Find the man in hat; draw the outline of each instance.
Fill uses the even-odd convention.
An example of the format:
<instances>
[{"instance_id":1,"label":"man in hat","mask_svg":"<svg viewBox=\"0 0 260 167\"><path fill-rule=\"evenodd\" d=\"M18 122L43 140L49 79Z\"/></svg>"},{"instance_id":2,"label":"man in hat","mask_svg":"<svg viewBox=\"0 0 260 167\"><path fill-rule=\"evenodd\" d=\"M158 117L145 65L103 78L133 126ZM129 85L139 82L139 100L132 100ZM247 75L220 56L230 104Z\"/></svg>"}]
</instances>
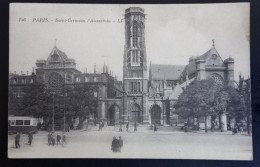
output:
<instances>
[{"instance_id":1,"label":"man in hat","mask_svg":"<svg viewBox=\"0 0 260 167\"><path fill-rule=\"evenodd\" d=\"M19 147L20 149L20 143L19 145L20 139L20 135L18 131L15 137L15 147L18 148Z\"/></svg>"},{"instance_id":2,"label":"man in hat","mask_svg":"<svg viewBox=\"0 0 260 167\"><path fill-rule=\"evenodd\" d=\"M119 137L119 141L118 139L119 143L119 152L121 152L121 148L123 147L123 141L120 135Z\"/></svg>"},{"instance_id":3,"label":"man in hat","mask_svg":"<svg viewBox=\"0 0 260 167\"><path fill-rule=\"evenodd\" d=\"M29 145L31 145L33 138L32 132L29 132L28 137L28 141Z\"/></svg>"}]
</instances>

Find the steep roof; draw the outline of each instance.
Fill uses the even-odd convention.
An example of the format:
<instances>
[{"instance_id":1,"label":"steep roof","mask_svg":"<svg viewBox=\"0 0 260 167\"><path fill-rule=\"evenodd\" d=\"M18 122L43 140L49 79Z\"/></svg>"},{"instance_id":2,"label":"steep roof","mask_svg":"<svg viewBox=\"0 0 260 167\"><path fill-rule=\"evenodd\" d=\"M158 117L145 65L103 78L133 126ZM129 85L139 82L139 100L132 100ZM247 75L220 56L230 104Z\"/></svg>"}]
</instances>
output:
<instances>
[{"instance_id":1,"label":"steep roof","mask_svg":"<svg viewBox=\"0 0 260 167\"><path fill-rule=\"evenodd\" d=\"M190 76L196 72L196 60L206 60L205 65L209 65L210 66L212 65L219 66L223 65L223 61L219 54L214 46L212 48L200 56L195 57L191 57L189 61L189 64L187 64L181 75L182 76L183 76L185 80L185 78L187 74ZM212 59L213 54L214 55L218 56L214 59Z\"/></svg>"},{"instance_id":2,"label":"steep roof","mask_svg":"<svg viewBox=\"0 0 260 167\"><path fill-rule=\"evenodd\" d=\"M68 58L66 54L64 54L66 53L60 50L55 46L54 47L51 52L47 60L48 61L50 61L52 56L52 55L56 54L57 55L61 58L62 61L66 61Z\"/></svg>"},{"instance_id":3,"label":"steep roof","mask_svg":"<svg viewBox=\"0 0 260 167\"><path fill-rule=\"evenodd\" d=\"M173 65L157 64L151 64L150 69L151 71L152 79L159 80L178 80L178 79L180 75L183 71L185 67L185 65Z\"/></svg>"}]
</instances>

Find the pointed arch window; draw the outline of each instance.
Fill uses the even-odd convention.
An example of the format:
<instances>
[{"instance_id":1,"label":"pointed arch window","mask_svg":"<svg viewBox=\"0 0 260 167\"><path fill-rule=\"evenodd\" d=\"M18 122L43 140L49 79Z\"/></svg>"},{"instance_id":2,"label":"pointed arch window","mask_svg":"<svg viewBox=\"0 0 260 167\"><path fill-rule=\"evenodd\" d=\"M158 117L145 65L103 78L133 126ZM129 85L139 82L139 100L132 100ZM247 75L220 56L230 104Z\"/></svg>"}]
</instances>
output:
<instances>
[{"instance_id":1,"label":"pointed arch window","mask_svg":"<svg viewBox=\"0 0 260 167\"><path fill-rule=\"evenodd\" d=\"M144 47L144 25L141 21L140 28L140 42L139 40L140 43L139 44L141 48Z\"/></svg>"},{"instance_id":2,"label":"pointed arch window","mask_svg":"<svg viewBox=\"0 0 260 167\"><path fill-rule=\"evenodd\" d=\"M132 36L131 32L130 28L131 30L131 26L129 22L127 22L126 27L126 31L127 35L126 33L126 39L127 47L131 46L130 45L130 37Z\"/></svg>"},{"instance_id":3,"label":"pointed arch window","mask_svg":"<svg viewBox=\"0 0 260 167\"><path fill-rule=\"evenodd\" d=\"M137 40L138 36L138 25L136 21L134 21L133 26L133 47L137 47L137 46L138 38Z\"/></svg>"}]
</instances>

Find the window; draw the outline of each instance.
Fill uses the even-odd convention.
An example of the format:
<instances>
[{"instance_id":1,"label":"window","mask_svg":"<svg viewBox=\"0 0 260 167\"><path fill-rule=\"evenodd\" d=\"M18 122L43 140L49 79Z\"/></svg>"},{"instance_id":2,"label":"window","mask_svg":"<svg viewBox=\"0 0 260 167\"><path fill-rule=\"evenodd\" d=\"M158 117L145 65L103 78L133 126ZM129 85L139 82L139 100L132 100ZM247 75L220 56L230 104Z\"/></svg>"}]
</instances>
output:
<instances>
[{"instance_id":1,"label":"window","mask_svg":"<svg viewBox=\"0 0 260 167\"><path fill-rule=\"evenodd\" d=\"M132 65L139 65L140 63L140 51L138 50L133 50L132 52L131 50L132 56Z\"/></svg>"},{"instance_id":2,"label":"window","mask_svg":"<svg viewBox=\"0 0 260 167\"><path fill-rule=\"evenodd\" d=\"M25 78L22 78L21 83L24 84L25 84Z\"/></svg>"},{"instance_id":3,"label":"window","mask_svg":"<svg viewBox=\"0 0 260 167\"><path fill-rule=\"evenodd\" d=\"M30 125L30 120L24 120L24 125Z\"/></svg>"},{"instance_id":4,"label":"window","mask_svg":"<svg viewBox=\"0 0 260 167\"><path fill-rule=\"evenodd\" d=\"M66 72L65 79L66 77L66 82L69 83L71 83L73 79L71 78L73 78L73 74L69 72L67 74Z\"/></svg>"},{"instance_id":5,"label":"window","mask_svg":"<svg viewBox=\"0 0 260 167\"><path fill-rule=\"evenodd\" d=\"M32 84L33 83L33 79L31 79L30 83Z\"/></svg>"},{"instance_id":6,"label":"window","mask_svg":"<svg viewBox=\"0 0 260 167\"><path fill-rule=\"evenodd\" d=\"M97 92L95 90L94 95L94 97L97 97Z\"/></svg>"},{"instance_id":7,"label":"window","mask_svg":"<svg viewBox=\"0 0 260 167\"><path fill-rule=\"evenodd\" d=\"M89 81L88 77L85 77L85 82L88 82Z\"/></svg>"},{"instance_id":8,"label":"window","mask_svg":"<svg viewBox=\"0 0 260 167\"><path fill-rule=\"evenodd\" d=\"M97 82L97 77L94 77L94 82Z\"/></svg>"},{"instance_id":9,"label":"window","mask_svg":"<svg viewBox=\"0 0 260 167\"><path fill-rule=\"evenodd\" d=\"M141 91L140 87L141 89L140 84L140 82L131 82L131 91L135 93L140 92L141 92L140 89Z\"/></svg>"},{"instance_id":10,"label":"window","mask_svg":"<svg viewBox=\"0 0 260 167\"><path fill-rule=\"evenodd\" d=\"M78 76L76 79L76 82L80 82L80 78Z\"/></svg>"},{"instance_id":11,"label":"window","mask_svg":"<svg viewBox=\"0 0 260 167\"><path fill-rule=\"evenodd\" d=\"M11 125L15 125L15 120L11 120Z\"/></svg>"},{"instance_id":12,"label":"window","mask_svg":"<svg viewBox=\"0 0 260 167\"><path fill-rule=\"evenodd\" d=\"M36 126L37 124L37 120L33 120L33 125Z\"/></svg>"},{"instance_id":13,"label":"window","mask_svg":"<svg viewBox=\"0 0 260 167\"><path fill-rule=\"evenodd\" d=\"M13 84L17 84L17 78L14 78L13 80Z\"/></svg>"},{"instance_id":14,"label":"window","mask_svg":"<svg viewBox=\"0 0 260 167\"><path fill-rule=\"evenodd\" d=\"M136 20L133 24L133 47L137 47L137 30L138 26Z\"/></svg>"},{"instance_id":15,"label":"window","mask_svg":"<svg viewBox=\"0 0 260 167\"><path fill-rule=\"evenodd\" d=\"M16 125L23 125L23 120L16 120Z\"/></svg>"}]
</instances>

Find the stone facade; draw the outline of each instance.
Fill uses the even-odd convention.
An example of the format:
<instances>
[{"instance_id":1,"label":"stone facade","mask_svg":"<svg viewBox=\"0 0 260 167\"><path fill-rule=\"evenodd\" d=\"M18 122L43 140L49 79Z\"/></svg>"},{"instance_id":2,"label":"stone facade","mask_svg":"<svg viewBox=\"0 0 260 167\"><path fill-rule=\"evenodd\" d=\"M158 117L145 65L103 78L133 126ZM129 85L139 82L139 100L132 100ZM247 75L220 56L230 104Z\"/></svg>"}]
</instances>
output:
<instances>
[{"instance_id":1,"label":"stone facade","mask_svg":"<svg viewBox=\"0 0 260 167\"><path fill-rule=\"evenodd\" d=\"M136 121L140 123L148 122L147 101L148 99L148 89L147 84L148 86L147 67L146 53L145 40L145 18L144 9L137 7L132 7L125 10L125 46L124 51L123 74L123 86L124 94L123 101L124 105L123 121L132 123ZM136 98L136 100L133 99Z\"/></svg>"},{"instance_id":2,"label":"stone facade","mask_svg":"<svg viewBox=\"0 0 260 167\"><path fill-rule=\"evenodd\" d=\"M98 99L98 119L106 121L110 125L118 124L120 122L125 123L129 122L131 124L135 122L142 124L148 124L166 125L173 124L178 121L178 117L174 114L174 110L173 106L182 92L189 84L195 80L201 80L210 78L214 79L216 83L223 85L223 84L234 85L234 59L230 58L223 61L213 44L212 48L203 55L189 58L189 62L186 66L180 65L150 64L149 73L148 77L147 58L145 40L145 14L143 9L138 7L132 7L125 10L125 41L123 63L123 82L118 80L109 73L108 67L104 65L102 73L97 73L95 65L93 73L81 72L76 69L76 63L74 59L69 59L65 53L60 50L55 46L46 60L36 60L36 71L29 75L24 75L10 74L9 81L10 86L14 91L14 95L18 97L22 97L23 93L22 91L23 87L39 82L46 84L49 89L58 89L64 86L69 86L82 85L86 86L97 85L99 89L92 95ZM222 115L224 122L226 119L226 114ZM227 126L223 126L224 131Z\"/></svg>"}]
</instances>

